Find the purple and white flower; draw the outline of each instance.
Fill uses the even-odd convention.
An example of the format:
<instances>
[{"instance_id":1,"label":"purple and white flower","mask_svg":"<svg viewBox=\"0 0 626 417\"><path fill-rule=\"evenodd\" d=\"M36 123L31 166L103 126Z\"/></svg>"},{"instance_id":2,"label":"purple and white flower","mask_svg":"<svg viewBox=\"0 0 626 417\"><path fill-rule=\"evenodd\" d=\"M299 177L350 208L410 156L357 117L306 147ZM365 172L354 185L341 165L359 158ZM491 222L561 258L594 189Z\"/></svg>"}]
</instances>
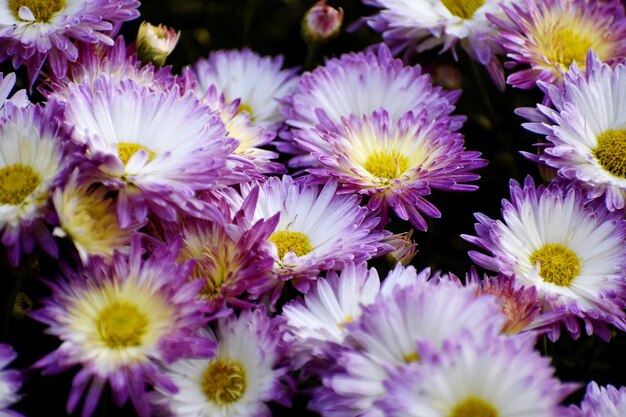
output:
<instances>
[{"instance_id":1,"label":"purple and white flower","mask_svg":"<svg viewBox=\"0 0 626 417\"><path fill-rule=\"evenodd\" d=\"M573 406L574 417L620 417L626 414L626 387L617 388L611 385L600 387L594 380L587 385L585 396L579 407Z\"/></svg>"},{"instance_id":2,"label":"purple and white flower","mask_svg":"<svg viewBox=\"0 0 626 417\"><path fill-rule=\"evenodd\" d=\"M14 350L10 345L0 343L0 417L23 417L21 414L7 408L20 400L21 396L17 393L22 384L22 375L18 370L6 369L7 365L13 361L18 356Z\"/></svg>"}]
</instances>

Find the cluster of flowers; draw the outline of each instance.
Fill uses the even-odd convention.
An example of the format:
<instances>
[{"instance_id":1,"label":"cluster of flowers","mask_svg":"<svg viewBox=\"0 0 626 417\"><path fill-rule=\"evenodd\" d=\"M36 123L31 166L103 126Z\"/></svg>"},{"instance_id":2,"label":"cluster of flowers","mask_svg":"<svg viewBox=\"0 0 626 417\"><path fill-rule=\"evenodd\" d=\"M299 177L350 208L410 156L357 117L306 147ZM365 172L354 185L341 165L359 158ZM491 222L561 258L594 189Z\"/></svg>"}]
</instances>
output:
<instances>
[{"instance_id":1,"label":"cluster of flowers","mask_svg":"<svg viewBox=\"0 0 626 417\"><path fill-rule=\"evenodd\" d=\"M17 77L12 73L0 75L0 237L6 262L17 269L34 249L59 260L58 272L44 278L50 293L29 316L44 324L61 345L32 366L52 375L78 366L67 401L68 413L82 407L82 416L92 416L107 385L118 407L130 401L139 416L268 416L270 401L288 406L296 387L306 385L310 408L324 416L619 416L626 407L626 390L590 384L581 406L562 404L579 385L559 382L548 359L534 349L539 336L557 340L563 327L575 339L584 331L608 340L613 327L626 332L626 223L624 217L626 182L626 17L620 1L566 0L481 1L371 0L381 13L363 19L389 43L333 58L307 73L282 68L282 58L263 57L249 50L217 51L174 76L169 68L143 63L122 37L114 38L122 23L139 16L137 0L9 0L0 3L0 60L26 67L31 82L46 99L34 104L24 89L12 94ZM543 104L517 111L531 122L524 127L543 136L539 154L526 156L557 171L549 186L511 180L510 200L503 200L501 221L477 213L476 236L462 236L482 250L468 253L476 264L496 274L482 277L473 271L463 278L407 266L416 250L408 235L387 232L390 220L405 221L421 231L442 214L427 198L431 191L474 191L479 169L487 164L479 152L466 150L461 128L466 118L453 114L460 92L434 87L428 74L392 55L403 50L409 56L441 43L446 51L460 44L472 58L485 65L498 87L506 85L499 55L505 52L522 70L510 75L507 83L520 88L539 88L546 94ZM9 409L18 400L22 374L5 368L15 357L14 349L2 343L0 350L0 416L17 414ZM366 262L386 254L399 263L383 280Z\"/></svg>"}]
</instances>

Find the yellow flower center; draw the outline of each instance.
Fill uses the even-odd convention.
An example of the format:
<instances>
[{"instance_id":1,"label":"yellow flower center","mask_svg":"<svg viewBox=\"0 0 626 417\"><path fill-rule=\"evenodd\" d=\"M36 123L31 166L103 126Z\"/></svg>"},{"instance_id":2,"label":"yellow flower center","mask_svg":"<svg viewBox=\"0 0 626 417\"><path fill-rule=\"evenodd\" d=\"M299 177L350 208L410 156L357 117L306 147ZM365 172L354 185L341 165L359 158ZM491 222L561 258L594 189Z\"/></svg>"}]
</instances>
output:
<instances>
[{"instance_id":1,"label":"yellow flower center","mask_svg":"<svg viewBox=\"0 0 626 417\"><path fill-rule=\"evenodd\" d=\"M403 358L405 363L419 362L421 360L421 356L416 352L412 352L412 353L406 355L405 354Z\"/></svg>"},{"instance_id":2,"label":"yellow flower center","mask_svg":"<svg viewBox=\"0 0 626 417\"><path fill-rule=\"evenodd\" d=\"M36 22L49 22L53 15L65 7L65 0L9 0L8 5L14 16L19 20L19 11L22 6L28 7L34 15Z\"/></svg>"},{"instance_id":3,"label":"yellow flower center","mask_svg":"<svg viewBox=\"0 0 626 417\"><path fill-rule=\"evenodd\" d=\"M545 44L544 49L547 60L556 64L563 70L567 71L574 61L579 65L584 66L588 50L593 47L591 40L588 37L576 32L570 28L560 26L554 31L547 32L543 40Z\"/></svg>"},{"instance_id":4,"label":"yellow flower center","mask_svg":"<svg viewBox=\"0 0 626 417\"><path fill-rule=\"evenodd\" d=\"M574 279L580 272L580 261L575 252L560 244L545 244L542 248L535 250L530 257L531 264L535 265L540 264L540 269L539 274L543 280L559 286L569 286Z\"/></svg>"},{"instance_id":5,"label":"yellow flower center","mask_svg":"<svg viewBox=\"0 0 626 417\"><path fill-rule=\"evenodd\" d=\"M499 413L495 407L480 398L470 396L455 406L449 416L450 417L498 417Z\"/></svg>"},{"instance_id":6,"label":"yellow flower center","mask_svg":"<svg viewBox=\"0 0 626 417\"><path fill-rule=\"evenodd\" d=\"M19 205L38 187L41 182L40 176L29 166L25 166L21 164L13 164L15 165L6 166L0 169L0 204L15 205Z\"/></svg>"},{"instance_id":7,"label":"yellow flower center","mask_svg":"<svg viewBox=\"0 0 626 417\"><path fill-rule=\"evenodd\" d=\"M407 170L409 161L407 157L394 150L393 152L385 151L375 151L369 156L365 162L364 167L368 172L377 177L388 179L393 179L398 177Z\"/></svg>"},{"instance_id":8,"label":"yellow flower center","mask_svg":"<svg viewBox=\"0 0 626 417\"><path fill-rule=\"evenodd\" d=\"M233 403L240 399L244 394L247 388L247 380L245 371L242 365L236 361L217 359L209 363L209 364L203 375L202 382L202 389L207 399L219 405L224 405Z\"/></svg>"},{"instance_id":9,"label":"yellow flower center","mask_svg":"<svg viewBox=\"0 0 626 417\"><path fill-rule=\"evenodd\" d=\"M313 250L313 248L307 235L299 232L282 231L278 231L270 236L268 240L276 246L279 257L281 260L290 251L295 253L298 256L302 256L307 254Z\"/></svg>"},{"instance_id":10,"label":"yellow flower center","mask_svg":"<svg viewBox=\"0 0 626 417\"><path fill-rule=\"evenodd\" d=\"M626 130L608 130L598 136L597 141L598 145L593 152L595 157L603 168L615 176L626 179Z\"/></svg>"},{"instance_id":11,"label":"yellow flower center","mask_svg":"<svg viewBox=\"0 0 626 417\"><path fill-rule=\"evenodd\" d=\"M485 0L441 0L442 4L454 15L459 17L463 19L471 19L475 11L479 8L484 4Z\"/></svg>"},{"instance_id":12,"label":"yellow flower center","mask_svg":"<svg viewBox=\"0 0 626 417\"><path fill-rule=\"evenodd\" d=\"M141 150L145 151L148 155L148 161L152 161L156 155L153 151L146 147L142 145L136 143L124 142L120 142L118 145L118 150L119 156L124 166L127 164L129 159L137 152Z\"/></svg>"},{"instance_id":13,"label":"yellow flower center","mask_svg":"<svg viewBox=\"0 0 626 417\"><path fill-rule=\"evenodd\" d=\"M250 122L254 122L254 115L251 107L248 105L242 102L241 101L237 112L238 113L245 112L249 115L250 121Z\"/></svg>"},{"instance_id":14,"label":"yellow flower center","mask_svg":"<svg viewBox=\"0 0 626 417\"><path fill-rule=\"evenodd\" d=\"M130 303L122 301L116 301L101 311L97 323L99 333L102 339L110 348L115 349L139 346L148 326L148 318L134 305Z\"/></svg>"},{"instance_id":15,"label":"yellow flower center","mask_svg":"<svg viewBox=\"0 0 626 417\"><path fill-rule=\"evenodd\" d=\"M342 322L337 325L337 327L341 330L343 330L345 326L345 324L351 323L353 320L353 319L352 315L347 315Z\"/></svg>"}]
</instances>

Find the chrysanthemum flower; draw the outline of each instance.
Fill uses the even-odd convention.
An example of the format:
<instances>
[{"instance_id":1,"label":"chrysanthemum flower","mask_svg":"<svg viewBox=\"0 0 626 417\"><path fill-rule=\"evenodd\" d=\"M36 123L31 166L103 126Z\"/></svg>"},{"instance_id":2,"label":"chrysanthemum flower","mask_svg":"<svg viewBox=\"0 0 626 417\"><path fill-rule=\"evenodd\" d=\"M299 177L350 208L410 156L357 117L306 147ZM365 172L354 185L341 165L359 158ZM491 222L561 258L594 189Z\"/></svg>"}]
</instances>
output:
<instances>
[{"instance_id":1,"label":"chrysanthemum flower","mask_svg":"<svg viewBox=\"0 0 626 417\"><path fill-rule=\"evenodd\" d=\"M109 37L117 32L121 23L139 17L138 7L140 3L136 0L97 0L93 1L81 0L2 0L0 4L0 62L10 60L15 68L25 64L32 84L47 59L50 71L54 77L60 78L64 76L68 67L68 62L74 62L78 59L79 53L75 41L79 43L97 44L102 43L112 45L114 41Z\"/></svg>"},{"instance_id":2,"label":"chrysanthemum flower","mask_svg":"<svg viewBox=\"0 0 626 417\"><path fill-rule=\"evenodd\" d=\"M292 368L298 369L311 358L323 356L325 345L330 342L342 343L346 334L345 324L351 322L360 316L362 306L373 303L380 290L380 281L377 271L373 268L368 270L366 263L355 264L347 263L339 275L334 271L330 271L325 278L318 279L303 299L298 299L284 306L282 315L285 319L288 330L288 337L292 342L293 361Z\"/></svg>"},{"instance_id":3,"label":"chrysanthemum flower","mask_svg":"<svg viewBox=\"0 0 626 417\"><path fill-rule=\"evenodd\" d=\"M74 378L67 406L69 414L74 411L86 390L82 416L89 416L93 413L105 384L110 384L115 403L120 406L130 398L138 414L143 417L150 416L149 404L145 396L145 385L149 384L173 393L178 389L159 367L159 363L168 363L183 357L209 357L214 353L215 342L199 336L195 332L209 320L202 314L202 304L196 296L204 283L199 280L189 281L192 263L177 265L176 258L181 242L174 242L156 249L146 261L142 259L144 253L137 234L132 243L128 256L116 252L110 265L95 257L86 270L78 272L65 271L65 277L50 283L53 297L43 300L43 308L32 313L32 317L48 325L47 333L58 337L62 343L57 349L34 364L48 373L57 373L78 365L82 368Z\"/></svg>"},{"instance_id":4,"label":"chrysanthemum flower","mask_svg":"<svg viewBox=\"0 0 626 417\"><path fill-rule=\"evenodd\" d=\"M417 114L427 108L430 121L451 113L460 94L460 91L445 91L438 87L433 87L429 74L423 74L419 66L405 66L401 60L394 58L386 45L379 45L376 51L345 54L338 58L329 59L324 65L302 75L293 94L284 99L282 109L287 118L287 124L294 128L293 135L299 135L298 129L302 130L314 127L324 120L334 123L340 129L343 118L348 118L352 115L359 117L384 109L395 123L401 116L410 111ZM295 166L315 165L316 161L289 140L278 144L281 151L292 153L303 154L289 162ZM462 116L451 116L449 129L453 131L458 130L466 118ZM328 147L320 140L315 144L321 147Z\"/></svg>"},{"instance_id":5,"label":"chrysanthemum flower","mask_svg":"<svg viewBox=\"0 0 626 417\"><path fill-rule=\"evenodd\" d=\"M548 143L541 144L542 150L540 156L526 155L531 159L544 163L558 170L558 175L569 180L577 180L586 188L589 199L603 196L607 207L610 211L622 209L626 206L626 100L621 98L626 96L626 66L622 63L613 68L601 62L594 53L590 52L587 58L586 70L582 72L576 64L564 77L563 90L540 82L541 87L546 91L555 109L540 105L535 109L518 109L518 113L533 121L524 125L527 129L546 136Z\"/></svg>"},{"instance_id":6,"label":"chrysanthemum flower","mask_svg":"<svg viewBox=\"0 0 626 417\"><path fill-rule=\"evenodd\" d=\"M574 412L573 416L578 417L621 417L626 415L626 387L617 388L611 385L604 387L600 387L594 380L587 385L585 397L579 407L573 407Z\"/></svg>"},{"instance_id":7,"label":"chrysanthemum flower","mask_svg":"<svg viewBox=\"0 0 626 417\"><path fill-rule=\"evenodd\" d=\"M239 110L240 100L236 99L227 103L224 94L219 94L216 87L212 84L201 98L203 103L213 111L218 113L225 125L229 136L237 140L239 144L235 150L234 154L253 164L247 171L248 176L254 179L262 179L262 174L280 174L285 172L284 166L277 162L271 162L279 157L279 153L259 148L268 144L277 136L275 132L264 128L258 125L251 123L249 114Z\"/></svg>"},{"instance_id":8,"label":"chrysanthemum flower","mask_svg":"<svg viewBox=\"0 0 626 417\"><path fill-rule=\"evenodd\" d=\"M69 180L62 188L57 188L52 195L52 200L58 219L59 224L54 230L54 235L71 239L81 259L85 264L92 256L99 256L110 259L115 251L127 252L133 233L138 230L142 223L133 224L126 228L120 228L116 212L115 199L110 195L110 190L101 184L80 180L79 170L73 170Z\"/></svg>"},{"instance_id":9,"label":"chrysanthemum flower","mask_svg":"<svg viewBox=\"0 0 626 417\"><path fill-rule=\"evenodd\" d=\"M482 248L487 254L469 251L471 259L484 268L515 276L516 284L525 287L535 287L545 309L566 312L563 323L572 336L576 338L580 333L579 317L585 324L585 329L588 334L594 333L605 339L611 337L607 323L626 331L626 315L623 310L626 305L626 286L625 273L626 247L624 241L626 234L626 224L621 214L608 212L604 206L586 204L579 190L574 187L565 190L555 185L535 187L533 180L529 176L522 187L516 182L511 180L511 202L503 200L503 221L496 221L478 213L476 227L477 237L462 235L464 239ZM552 328L549 335L553 340L559 337L559 327L557 322Z\"/></svg>"},{"instance_id":10,"label":"chrysanthemum flower","mask_svg":"<svg viewBox=\"0 0 626 417\"><path fill-rule=\"evenodd\" d=\"M470 172L485 165L487 161L479 158L480 152L465 151L462 134L449 132L451 120L444 115L433 121L425 110L418 115L408 112L395 122L386 110L361 117L352 116L343 120L343 125L335 134L333 125L327 123L302 133L299 141L303 147L308 148L323 167L309 170L316 177L337 179L343 190L369 196L368 207L386 219L388 206L392 208L399 218L410 221L418 230L426 230L428 226L423 216L440 217L440 211L424 198L433 189L452 191L474 191L478 186L463 183L479 179L478 175ZM321 141L325 146L316 146Z\"/></svg>"},{"instance_id":11,"label":"chrysanthemum flower","mask_svg":"<svg viewBox=\"0 0 626 417\"><path fill-rule=\"evenodd\" d=\"M65 123L70 128L75 141L86 145L88 158L101 170L104 184L120 191L117 200L117 215L121 227L128 227L134 214L138 222L145 219L149 208L156 216L168 221L176 221L179 211L199 216L204 215L212 207L194 197L196 192L213 188L218 184L229 155L237 146L236 140L227 137L224 126L217 114L208 111L191 92L180 95L176 86L170 91L155 91L137 86L132 80L124 80L119 83L103 75L94 81L93 87L84 85L77 86L68 99L65 110Z\"/></svg>"},{"instance_id":12,"label":"chrysanthemum flower","mask_svg":"<svg viewBox=\"0 0 626 417\"><path fill-rule=\"evenodd\" d=\"M147 87L153 90L168 90L175 84L176 78L172 75L170 67L156 68L152 64L144 65L138 60L134 50L126 45L123 37L119 36L112 46L101 44L94 45L88 44L81 44L77 46L79 51L79 60L69 65L67 73L63 78L55 78L43 80L42 92L49 99L53 96L57 101L65 102L72 90L72 86L81 84L90 85L103 74L118 82L127 79L132 79L139 87Z\"/></svg>"},{"instance_id":13,"label":"chrysanthemum flower","mask_svg":"<svg viewBox=\"0 0 626 417\"><path fill-rule=\"evenodd\" d=\"M503 52L501 46L493 40L494 27L487 18L488 13L501 14L500 5L510 3L511 0L421 0L416 1L404 0L368 0L366 4L383 9L378 14L364 19L375 30L382 33L386 44L390 45L395 53L405 50L408 57L415 52L421 52L443 44L443 51L451 50L456 57L455 46L459 43L471 57L487 67L494 81L500 87L504 88L504 72L495 54Z\"/></svg>"},{"instance_id":14,"label":"chrysanthemum flower","mask_svg":"<svg viewBox=\"0 0 626 417\"><path fill-rule=\"evenodd\" d=\"M481 280L473 269L471 274L466 277L467 285L475 288L477 295L490 294L494 296L500 305L500 310L506 319L501 332L505 334L516 334L521 332L530 331L541 333L547 331L546 326L563 318L565 313L561 311L543 311L543 302L538 296L536 288L516 285L515 277L501 274L495 277L486 276Z\"/></svg>"},{"instance_id":15,"label":"chrysanthemum flower","mask_svg":"<svg viewBox=\"0 0 626 417\"><path fill-rule=\"evenodd\" d=\"M259 308L254 310L245 311L238 317L231 316L219 321L216 336L206 335L211 340L217 340L218 346L215 357L209 360L183 359L167 366L165 370L166 375L173 380L179 389L177 393L168 392L158 387L153 397L153 402L168 410L171 415L177 417L222 417L267 416L271 415L266 403L274 401L287 405L289 401L288 386L292 384L284 363L284 348L279 318L270 319L265 314L265 309Z\"/></svg>"},{"instance_id":16,"label":"chrysanthemum flower","mask_svg":"<svg viewBox=\"0 0 626 417\"><path fill-rule=\"evenodd\" d=\"M291 177L285 176L281 179L274 176L260 186L254 219L268 219L279 213L280 219L277 226L268 240L272 243L271 252L275 262L274 270L275 278L267 284L275 287L274 298L278 296L284 282L291 279L293 284L301 291L306 292L311 281L317 278L321 271L341 269L348 262L360 263L387 249L381 241L386 235L386 231L374 230L380 219L373 217L369 217L367 208L359 206L359 198L355 195L336 195L337 183L331 180L322 188L313 185L297 184ZM244 198L250 191L252 186L246 185L241 187Z\"/></svg>"},{"instance_id":17,"label":"chrysanthemum flower","mask_svg":"<svg viewBox=\"0 0 626 417\"><path fill-rule=\"evenodd\" d=\"M56 119L59 115L57 106L50 104L44 107L32 105L24 108L17 108L7 101L4 108L6 119L0 126L0 231L2 244L6 247L10 261L16 265L22 252L30 253L37 242L50 256L57 256L57 247L45 224L55 221L47 205L51 190L65 179L68 169L73 168L73 159L68 150L69 143L61 133Z\"/></svg>"},{"instance_id":18,"label":"chrysanthemum flower","mask_svg":"<svg viewBox=\"0 0 626 417\"><path fill-rule=\"evenodd\" d=\"M499 41L506 50L511 61L504 66L513 67L519 64L531 67L517 71L507 78L507 82L515 87L526 89L534 88L538 80L550 83L561 84L563 74L575 62L584 68L586 53L592 48L602 61L612 63L618 61L626 56L626 45L623 41L626 36L626 18L623 5L617 0L598 1L594 0L525 0L503 7L506 17L489 16L498 29Z\"/></svg>"},{"instance_id":19,"label":"chrysanthemum flower","mask_svg":"<svg viewBox=\"0 0 626 417\"><path fill-rule=\"evenodd\" d=\"M477 338L493 338L503 325L503 318L493 297L487 296L476 298L474 289L462 286L449 280L429 281L421 280L407 287L398 286L387 294L381 294L373 304L364 307L358 320L345 325L348 331L346 348L338 350L335 355L336 365L328 369L321 370L323 387L317 389L309 407L325 416L384 416L383 411L374 404L385 395L384 381L390 377L390 372L412 362L420 362L428 352L420 350L424 342L435 351L442 350L446 341L464 332L475 333Z\"/></svg>"},{"instance_id":20,"label":"chrysanthemum flower","mask_svg":"<svg viewBox=\"0 0 626 417\"><path fill-rule=\"evenodd\" d=\"M10 73L5 76L3 73L0 73L0 118L4 117L4 110L3 110L5 102L10 102L16 107L25 107L29 102L27 95L25 90L20 90L16 92L9 98L9 95L15 84L16 78L15 73Z\"/></svg>"},{"instance_id":21,"label":"chrysanthemum flower","mask_svg":"<svg viewBox=\"0 0 626 417\"><path fill-rule=\"evenodd\" d=\"M284 120L279 109L279 100L292 92L297 82L296 69L282 70L283 60L282 56L272 57L262 56L246 48L239 50L213 51L207 59L201 59L190 68L197 79L196 91L201 97L205 94L211 85L215 85L219 93L224 94L227 102L239 99L239 111L248 113L252 122L270 130L275 130Z\"/></svg>"},{"instance_id":22,"label":"chrysanthemum flower","mask_svg":"<svg viewBox=\"0 0 626 417\"><path fill-rule=\"evenodd\" d=\"M7 344L0 344L0 417L22 417L22 415L14 411L7 409L22 398L17 392L20 388L22 383L22 376L18 370L9 370L5 369L9 363L13 361L17 355L11 346Z\"/></svg>"},{"instance_id":23,"label":"chrysanthemum flower","mask_svg":"<svg viewBox=\"0 0 626 417\"><path fill-rule=\"evenodd\" d=\"M438 360L406 367L397 373L385 383L388 393L377 405L384 411L384 415L390 417L460 417L471 416L500 417L553 417L569 415L560 404L568 394L577 388L577 384L563 384L555 376L549 360L533 350L535 338L506 338L480 339L464 333L453 343L446 344Z\"/></svg>"},{"instance_id":24,"label":"chrysanthemum flower","mask_svg":"<svg viewBox=\"0 0 626 417\"><path fill-rule=\"evenodd\" d=\"M272 270L274 266L274 259L271 255L271 244L267 240L274 230L278 221L278 215L268 219L253 220L258 194L258 188L249 193L240 210L234 211L224 200L215 202L222 219L215 221L188 217L184 217L180 223L162 224L162 239L167 242L180 235L183 242L178 258L179 263L193 258L196 264L190 277L204 280L205 284L200 294L207 304L206 312L213 315L222 315L232 313L230 307L243 308L250 308L255 305L247 301L249 295L247 291L252 288L265 286L272 277Z\"/></svg>"}]
</instances>

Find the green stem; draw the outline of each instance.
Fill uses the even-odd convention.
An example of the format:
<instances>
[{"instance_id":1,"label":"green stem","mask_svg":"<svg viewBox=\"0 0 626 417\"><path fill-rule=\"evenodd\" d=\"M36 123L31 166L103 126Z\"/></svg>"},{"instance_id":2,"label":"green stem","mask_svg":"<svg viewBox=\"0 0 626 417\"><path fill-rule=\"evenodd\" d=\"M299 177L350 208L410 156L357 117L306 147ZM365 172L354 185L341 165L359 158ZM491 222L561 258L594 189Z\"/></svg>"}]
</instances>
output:
<instances>
[{"instance_id":1,"label":"green stem","mask_svg":"<svg viewBox=\"0 0 626 417\"><path fill-rule=\"evenodd\" d=\"M304 65L304 70L309 70L313 69L316 58L317 53L317 49L318 49L316 44L311 42L307 42L307 53Z\"/></svg>"}]
</instances>

